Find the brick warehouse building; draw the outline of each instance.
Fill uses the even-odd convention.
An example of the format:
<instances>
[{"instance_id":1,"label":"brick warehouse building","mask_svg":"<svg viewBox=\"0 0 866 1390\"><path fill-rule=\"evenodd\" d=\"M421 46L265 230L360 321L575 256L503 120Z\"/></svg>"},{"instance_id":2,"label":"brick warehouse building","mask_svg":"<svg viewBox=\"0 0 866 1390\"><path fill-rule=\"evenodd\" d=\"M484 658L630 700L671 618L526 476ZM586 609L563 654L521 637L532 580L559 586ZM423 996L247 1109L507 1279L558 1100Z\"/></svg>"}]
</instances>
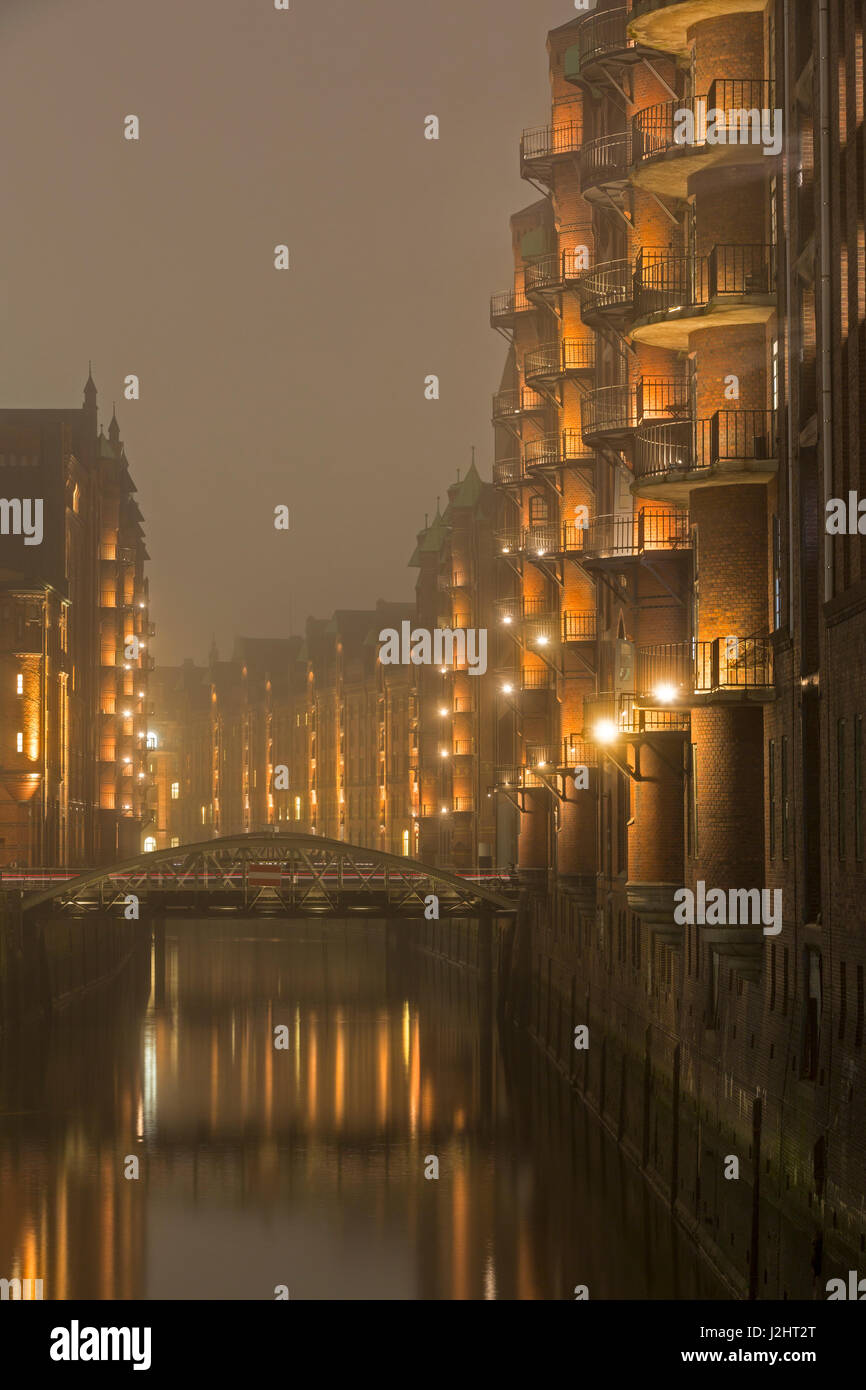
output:
<instances>
[{"instance_id":1,"label":"brick warehouse building","mask_svg":"<svg viewBox=\"0 0 866 1390\"><path fill-rule=\"evenodd\" d=\"M453 484L447 507L418 533L416 603L310 621L289 662L272 672L292 788L266 814L306 829L460 868L518 863L525 899L512 952L511 1011L538 1036L741 1295L807 1297L866 1250L862 698L865 657L860 533L827 531L827 504L858 495L864 313L862 6L840 0L646 0L628 7L603 3L549 34L551 109L546 125L524 131L519 168L538 196L510 220L515 284L491 300L491 324L508 339L502 376L493 401L493 484ZM465 622L489 629L489 671L479 679L449 669L381 667L374 650L385 609L429 628ZM765 935L762 920L680 922L676 904L700 889L781 892L780 929ZM198 807L225 797L212 720L202 720ZM588 1023L592 1046L576 1054L572 1029ZM723 1177L727 1155L739 1158L740 1181Z\"/></svg>"},{"instance_id":2,"label":"brick warehouse building","mask_svg":"<svg viewBox=\"0 0 866 1390\"><path fill-rule=\"evenodd\" d=\"M24 534L2 534L0 544L0 866L91 865L131 856L146 848L150 818L146 744L151 633L142 518L115 416L106 435L98 428L96 386L88 376L80 409L0 409L0 475L5 503L38 499L43 506L43 534L40 542L29 545Z\"/></svg>"}]
</instances>

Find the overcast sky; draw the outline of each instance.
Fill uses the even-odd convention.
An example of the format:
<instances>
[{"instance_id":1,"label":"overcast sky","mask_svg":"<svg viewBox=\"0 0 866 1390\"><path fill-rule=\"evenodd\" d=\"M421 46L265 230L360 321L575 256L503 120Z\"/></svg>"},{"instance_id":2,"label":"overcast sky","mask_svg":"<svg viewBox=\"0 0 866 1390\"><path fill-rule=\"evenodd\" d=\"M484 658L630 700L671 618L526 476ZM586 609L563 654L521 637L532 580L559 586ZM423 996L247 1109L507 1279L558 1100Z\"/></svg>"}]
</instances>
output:
<instances>
[{"instance_id":1,"label":"overcast sky","mask_svg":"<svg viewBox=\"0 0 866 1390\"><path fill-rule=\"evenodd\" d=\"M493 448L488 399L498 382L506 344L488 327L488 297L511 284L508 216L538 196L518 174L519 131L547 117L546 32L576 16L571 0L294 0L288 13L274 11L273 0L2 0L3 219L0 225L1 405L79 405L90 357L105 428L114 400L146 521L157 663L205 657L212 632L224 654L236 635L286 635L312 614L410 597L416 573L407 568L416 530L475 446L485 476ZM141 401L122 401L126 374L140 375ZM432 113L442 122L439 142L424 140L424 117ZM274 531L273 508L290 506L290 532ZM273 247L290 246L291 270L273 269ZM441 400L424 401L426 374L441 377ZM140 142L123 139L124 116L140 118Z\"/></svg>"}]
</instances>

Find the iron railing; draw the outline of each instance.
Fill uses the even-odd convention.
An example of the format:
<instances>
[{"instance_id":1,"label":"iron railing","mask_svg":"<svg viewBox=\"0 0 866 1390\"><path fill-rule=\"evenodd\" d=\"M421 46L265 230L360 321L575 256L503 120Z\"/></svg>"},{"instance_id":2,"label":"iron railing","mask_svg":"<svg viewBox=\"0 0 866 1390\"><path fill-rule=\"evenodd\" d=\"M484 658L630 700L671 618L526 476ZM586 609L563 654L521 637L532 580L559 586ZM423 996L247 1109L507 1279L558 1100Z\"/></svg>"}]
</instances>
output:
<instances>
[{"instance_id":1,"label":"iron railing","mask_svg":"<svg viewBox=\"0 0 866 1390\"><path fill-rule=\"evenodd\" d=\"M511 319L517 314L534 310L535 306L528 300L524 290L514 290L492 294L490 302L490 316L491 322Z\"/></svg>"},{"instance_id":2,"label":"iron railing","mask_svg":"<svg viewBox=\"0 0 866 1390\"><path fill-rule=\"evenodd\" d=\"M670 509L649 512L643 511L635 515L614 515L598 517L591 521L585 532L584 551L587 557L635 557L652 550L682 550L692 546L688 512Z\"/></svg>"},{"instance_id":3,"label":"iron railing","mask_svg":"<svg viewBox=\"0 0 866 1390\"><path fill-rule=\"evenodd\" d=\"M737 461L770 460L777 455L776 435L777 429L775 412L767 410L722 410L707 419L644 425L637 431L634 467L635 477L659 477L669 473L696 472L709 469L720 463Z\"/></svg>"},{"instance_id":4,"label":"iron railing","mask_svg":"<svg viewBox=\"0 0 866 1390\"><path fill-rule=\"evenodd\" d=\"M595 336L583 339L568 339L558 342L549 342L526 352L524 360L524 373L527 379L561 376L566 374L593 371L595 366Z\"/></svg>"},{"instance_id":5,"label":"iron railing","mask_svg":"<svg viewBox=\"0 0 866 1390\"><path fill-rule=\"evenodd\" d=\"M594 455L585 448L581 431L574 429L567 429L557 434L550 434L528 441L524 448L524 460L526 468L553 467L579 461L586 463L593 461Z\"/></svg>"},{"instance_id":6,"label":"iron railing","mask_svg":"<svg viewBox=\"0 0 866 1390\"><path fill-rule=\"evenodd\" d=\"M517 415L522 413L549 409L549 404L544 397L528 387L514 390L504 390L494 394L492 414L494 419Z\"/></svg>"},{"instance_id":7,"label":"iron railing","mask_svg":"<svg viewBox=\"0 0 866 1390\"><path fill-rule=\"evenodd\" d=\"M567 611L562 614L562 632L563 640L567 642L592 641L596 639L597 633L597 616L595 611Z\"/></svg>"},{"instance_id":8,"label":"iron railing","mask_svg":"<svg viewBox=\"0 0 866 1390\"><path fill-rule=\"evenodd\" d=\"M756 244L730 245L715 245L707 257L673 254L664 249L642 248L637 257L634 280L634 312L637 319L672 310L704 306L721 296L769 295L775 291L775 254L773 246Z\"/></svg>"},{"instance_id":9,"label":"iron railing","mask_svg":"<svg viewBox=\"0 0 866 1390\"><path fill-rule=\"evenodd\" d=\"M503 485L513 484L519 482L523 475L523 462L518 456L502 460L498 460L493 463L492 475L494 484Z\"/></svg>"},{"instance_id":10,"label":"iron railing","mask_svg":"<svg viewBox=\"0 0 866 1390\"><path fill-rule=\"evenodd\" d=\"M524 691L545 690L555 688L556 680L554 672L547 667L539 669L524 669L521 673L519 679L520 686Z\"/></svg>"},{"instance_id":11,"label":"iron railing","mask_svg":"<svg viewBox=\"0 0 866 1390\"><path fill-rule=\"evenodd\" d=\"M633 273L631 261L623 259L599 264L581 274L577 287L581 305L581 313L585 320L595 314L627 309L633 302Z\"/></svg>"},{"instance_id":12,"label":"iron railing","mask_svg":"<svg viewBox=\"0 0 866 1390\"><path fill-rule=\"evenodd\" d=\"M585 439L601 433L624 433L635 428L648 418L676 416L688 411L688 386L684 377L665 378L643 377L635 384L619 384L600 388L588 394L582 404L582 432Z\"/></svg>"},{"instance_id":13,"label":"iron railing","mask_svg":"<svg viewBox=\"0 0 866 1390\"><path fill-rule=\"evenodd\" d=\"M577 152L581 148L582 127L578 122L570 121L556 125L548 125L524 130L521 140L521 160L526 163L536 160L548 160L553 157Z\"/></svg>"},{"instance_id":14,"label":"iron railing","mask_svg":"<svg viewBox=\"0 0 866 1390\"><path fill-rule=\"evenodd\" d=\"M601 11L586 18L580 26L577 37L577 61L576 70L578 74L600 58L615 53L621 53L635 47L635 42L627 33L627 11L624 7L619 9Z\"/></svg>"},{"instance_id":15,"label":"iron railing","mask_svg":"<svg viewBox=\"0 0 866 1390\"><path fill-rule=\"evenodd\" d=\"M455 797L452 802L452 810L455 812L470 812L475 809L473 797Z\"/></svg>"},{"instance_id":16,"label":"iron railing","mask_svg":"<svg viewBox=\"0 0 866 1390\"><path fill-rule=\"evenodd\" d=\"M759 146L762 141L762 113L773 113L775 105L773 82L757 79L718 79L711 84L708 94L679 98L644 109L632 117L632 143L634 163L638 164L665 154L672 149L752 144Z\"/></svg>"},{"instance_id":17,"label":"iron railing","mask_svg":"<svg viewBox=\"0 0 866 1390\"><path fill-rule=\"evenodd\" d=\"M561 767L570 768L578 765L597 766L597 746L583 735L579 734L569 734L562 739L562 756Z\"/></svg>"},{"instance_id":18,"label":"iron railing","mask_svg":"<svg viewBox=\"0 0 866 1390\"><path fill-rule=\"evenodd\" d=\"M583 192L607 183L625 182L631 162L631 137L628 132L603 136L586 142L581 146L580 161L581 188Z\"/></svg>"},{"instance_id":19,"label":"iron railing","mask_svg":"<svg viewBox=\"0 0 866 1390\"><path fill-rule=\"evenodd\" d=\"M689 641L638 648L636 667L636 686L641 695L659 698L687 698L691 695L734 689L765 689L773 686L773 651L770 636L755 636L747 638L728 636L709 641Z\"/></svg>"},{"instance_id":20,"label":"iron railing","mask_svg":"<svg viewBox=\"0 0 866 1390\"><path fill-rule=\"evenodd\" d=\"M514 619L549 617L555 613L548 599L517 596L498 599L494 601L495 608L504 617L510 617Z\"/></svg>"},{"instance_id":21,"label":"iron railing","mask_svg":"<svg viewBox=\"0 0 866 1390\"><path fill-rule=\"evenodd\" d=\"M629 736L647 733L668 732L688 732L690 728L690 712L686 710L659 709L636 707L635 696L608 693L584 700L584 738L595 742L597 749L600 745L594 732L602 721L611 723L618 733Z\"/></svg>"}]
</instances>

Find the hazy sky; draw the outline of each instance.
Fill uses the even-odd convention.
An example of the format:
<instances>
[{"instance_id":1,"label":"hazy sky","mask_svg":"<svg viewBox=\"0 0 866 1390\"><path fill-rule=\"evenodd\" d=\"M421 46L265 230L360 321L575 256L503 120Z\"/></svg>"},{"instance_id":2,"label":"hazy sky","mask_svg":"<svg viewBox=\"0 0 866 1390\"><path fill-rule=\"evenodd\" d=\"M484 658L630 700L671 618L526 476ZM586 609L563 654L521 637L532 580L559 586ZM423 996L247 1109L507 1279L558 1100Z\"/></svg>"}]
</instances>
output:
<instances>
[{"instance_id":1,"label":"hazy sky","mask_svg":"<svg viewBox=\"0 0 866 1390\"><path fill-rule=\"evenodd\" d=\"M224 654L235 635L285 635L311 613L411 596L415 573L407 568L415 533L475 444L486 476L492 451L488 397L497 386L506 344L488 326L488 295L511 285L508 215L538 196L518 174L519 131L547 119L546 30L576 17L571 0L295 0L289 12L276 12L272 0L2 0L3 219L0 225L1 405L79 405L90 357L105 428L114 400L146 521L157 663L204 657L213 631ZM123 402L123 378L132 371L141 377L141 401ZM273 508L282 503L292 510L289 533L274 531ZM424 117L434 112L442 123L439 143L423 139ZM272 269L276 243L290 247L291 270ZM441 400L424 401L424 377L439 374ZM124 116L140 117L140 142L123 139Z\"/></svg>"}]
</instances>

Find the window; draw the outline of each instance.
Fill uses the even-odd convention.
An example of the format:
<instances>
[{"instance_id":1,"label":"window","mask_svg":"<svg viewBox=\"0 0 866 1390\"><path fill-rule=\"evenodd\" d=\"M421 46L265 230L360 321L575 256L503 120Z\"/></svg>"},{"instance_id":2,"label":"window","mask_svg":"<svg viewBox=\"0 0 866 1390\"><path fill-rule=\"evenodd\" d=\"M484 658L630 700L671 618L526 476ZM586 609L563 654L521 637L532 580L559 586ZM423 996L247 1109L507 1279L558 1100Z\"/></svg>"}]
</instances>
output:
<instances>
[{"instance_id":1,"label":"window","mask_svg":"<svg viewBox=\"0 0 866 1390\"><path fill-rule=\"evenodd\" d=\"M846 814L845 793L845 720L840 718L837 722L836 752L837 812L837 852L839 861L844 861L846 856L846 831L845 818Z\"/></svg>"},{"instance_id":2,"label":"window","mask_svg":"<svg viewBox=\"0 0 866 1390\"><path fill-rule=\"evenodd\" d=\"M822 960L820 952L813 948L808 948L806 954L806 1011L804 1041L803 1074L805 1078L812 1080L817 1079L820 1048L820 1034L822 1011Z\"/></svg>"},{"instance_id":3,"label":"window","mask_svg":"<svg viewBox=\"0 0 866 1390\"><path fill-rule=\"evenodd\" d=\"M157 843L155 837L149 836L144 839L144 852L149 853L155 851L157 847Z\"/></svg>"},{"instance_id":4,"label":"window","mask_svg":"<svg viewBox=\"0 0 866 1390\"><path fill-rule=\"evenodd\" d=\"M158 738L156 732L148 732L146 740L146 745L148 749L155 750L158 746Z\"/></svg>"},{"instance_id":5,"label":"window","mask_svg":"<svg viewBox=\"0 0 866 1390\"><path fill-rule=\"evenodd\" d=\"M301 819L301 800L300 796L295 796L294 801L295 820L298 821Z\"/></svg>"},{"instance_id":6,"label":"window","mask_svg":"<svg viewBox=\"0 0 866 1390\"><path fill-rule=\"evenodd\" d=\"M862 715L855 718L854 729L854 813L855 855L857 862L863 861L863 783L862 750Z\"/></svg>"},{"instance_id":7,"label":"window","mask_svg":"<svg viewBox=\"0 0 866 1390\"><path fill-rule=\"evenodd\" d=\"M770 740L768 747L768 804L769 826L769 856L771 860L775 857L776 845L776 747L775 740Z\"/></svg>"},{"instance_id":8,"label":"window","mask_svg":"<svg viewBox=\"0 0 866 1390\"><path fill-rule=\"evenodd\" d=\"M180 789L179 782L172 782L171 785L170 795L172 800L176 800L179 799Z\"/></svg>"},{"instance_id":9,"label":"window","mask_svg":"<svg viewBox=\"0 0 866 1390\"><path fill-rule=\"evenodd\" d=\"M546 498L539 496L532 496L529 500L529 519L530 525L539 524L547 522L549 517L548 506Z\"/></svg>"},{"instance_id":10,"label":"window","mask_svg":"<svg viewBox=\"0 0 866 1390\"><path fill-rule=\"evenodd\" d=\"M774 630L779 630L782 625L781 576L781 532L779 516L774 516L772 520L773 555L773 595L774 617Z\"/></svg>"},{"instance_id":11,"label":"window","mask_svg":"<svg viewBox=\"0 0 866 1390\"><path fill-rule=\"evenodd\" d=\"M789 851L789 837L788 833L789 821L788 780L788 737L783 735L781 750L781 796L782 858L787 860Z\"/></svg>"},{"instance_id":12,"label":"window","mask_svg":"<svg viewBox=\"0 0 866 1390\"><path fill-rule=\"evenodd\" d=\"M175 836L170 839L170 847L174 848L179 846L180 842L179 837Z\"/></svg>"},{"instance_id":13,"label":"window","mask_svg":"<svg viewBox=\"0 0 866 1390\"><path fill-rule=\"evenodd\" d=\"M410 853L410 833L408 829L402 831L402 852L405 857L408 857Z\"/></svg>"},{"instance_id":14,"label":"window","mask_svg":"<svg viewBox=\"0 0 866 1390\"><path fill-rule=\"evenodd\" d=\"M779 343L778 339L774 339L772 345L772 407L775 412L779 409Z\"/></svg>"},{"instance_id":15,"label":"window","mask_svg":"<svg viewBox=\"0 0 866 1390\"><path fill-rule=\"evenodd\" d=\"M17 752L22 753L23 751L23 732L19 731L16 735L16 748Z\"/></svg>"},{"instance_id":16,"label":"window","mask_svg":"<svg viewBox=\"0 0 866 1390\"><path fill-rule=\"evenodd\" d=\"M697 744L691 743L690 748L690 775L688 785L689 797L688 820L688 850L691 857L695 858L698 854L698 757Z\"/></svg>"},{"instance_id":17,"label":"window","mask_svg":"<svg viewBox=\"0 0 866 1390\"><path fill-rule=\"evenodd\" d=\"M23 673L18 672L16 682L16 694L23 694Z\"/></svg>"}]
</instances>

